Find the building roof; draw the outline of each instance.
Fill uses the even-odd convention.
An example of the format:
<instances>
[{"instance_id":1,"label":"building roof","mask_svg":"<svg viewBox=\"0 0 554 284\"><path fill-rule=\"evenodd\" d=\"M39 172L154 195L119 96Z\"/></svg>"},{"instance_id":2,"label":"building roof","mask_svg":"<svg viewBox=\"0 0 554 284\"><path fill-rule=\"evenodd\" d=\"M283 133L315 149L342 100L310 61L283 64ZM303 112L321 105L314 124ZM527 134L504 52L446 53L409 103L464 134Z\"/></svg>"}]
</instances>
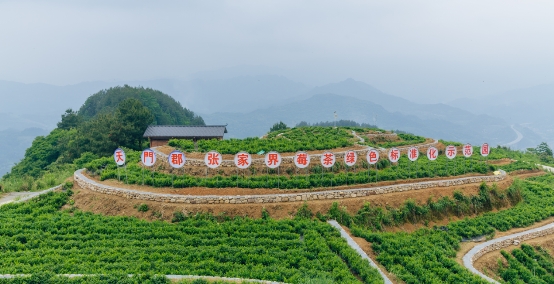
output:
<instances>
[{"instance_id":1,"label":"building roof","mask_svg":"<svg viewBox=\"0 0 554 284\"><path fill-rule=\"evenodd\" d=\"M158 138L183 138L206 137L223 137L224 133L227 133L226 125L193 126L173 125L150 125L146 130L143 137Z\"/></svg>"}]
</instances>

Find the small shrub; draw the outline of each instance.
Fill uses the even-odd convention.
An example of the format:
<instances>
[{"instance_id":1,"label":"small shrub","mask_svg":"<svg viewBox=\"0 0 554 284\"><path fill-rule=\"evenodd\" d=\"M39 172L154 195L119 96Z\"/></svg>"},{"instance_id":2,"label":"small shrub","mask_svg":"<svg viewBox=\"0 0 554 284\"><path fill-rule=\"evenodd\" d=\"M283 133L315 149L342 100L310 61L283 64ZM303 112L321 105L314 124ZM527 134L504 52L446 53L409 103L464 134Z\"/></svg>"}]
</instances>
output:
<instances>
[{"instance_id":1,"label":"small shrub","mask_svg":"<svg viewBox=\"0 0 554 284\"><path fill-rule=\"evenodd\" d=\"M147 212L149 209L148 205L143 203L144 204L136 205L135 204L135 208L140 212Z\"/></svg>"},{"instance_id":2,"label":"small shrub","mask_svg":"<svg viewBox=\"0 0 554 284\"><path fill-rule=\"evenodd\" d=\"M182 212L178 211L177 211L173 213L173 217L171 221L172 223L176 223L180 222L185 221L186 217Z\"/></svg>"},{"instance_id":3,"label":"small shrub","mask_svg":"<svg viewBox=\"0 0 554 284\"><path fill-rule=\"evenodd\" d=\"M41 181L37 181L35 185L37 190L43 189L47 188L46 187L45 183Z\"/></svg>"},{"instance_id":4,"label":"small shrub","mask_svg":"<svg viewBox=\"0 0 554 284\"><path fill-rule=\"evenodd\" d=\"M304 202L304 204L298 210L295 216L295 218L299 218L300 219L304 218L306 219L310 219L313 217L313 213L308 207L307 202Z\"/></svg>"},{"instance_id":5,"label":"small shrub","mask_svg":"<svg viewBox=\"0 0 554 284\"><path fill-rule=\"evenodd\" d=\"M72 189L74 184L72 183L74 182L68 182L70 181L66 182L65 182L62 187L63 190L68 190Z\"/></svg>"},{"instance_id":6,"label":"small shrub","mask_svg":"<svg viewBox=\"0 0 554 284\"><path fill-rule=\"evenodd\" d=\"M54 187L56 184L56 179L54 175L50 174L44 177L45 182L46 180L46 185L49 187Z\"/></svg>"},{"instance_id":7,"label":"small shrub","mask_svg":"<svg viewBox=\"0 0 554 284\"><path fill-rule=\"evenodd\" d=\"M266 220L270 219L270 216L268 212L265 208L262 208L262 219Z\"/></svg>"},{"instance_id":8,"label":"small shrub","mask_svg":"<svg viewBox=\"0 0 554 284\"><path fill-rule=\"evenodd\" d=\"M163 217L162 213L158 211L154 211L152 214L153 217L160 219Z\"/></svg>"}]
</instances>

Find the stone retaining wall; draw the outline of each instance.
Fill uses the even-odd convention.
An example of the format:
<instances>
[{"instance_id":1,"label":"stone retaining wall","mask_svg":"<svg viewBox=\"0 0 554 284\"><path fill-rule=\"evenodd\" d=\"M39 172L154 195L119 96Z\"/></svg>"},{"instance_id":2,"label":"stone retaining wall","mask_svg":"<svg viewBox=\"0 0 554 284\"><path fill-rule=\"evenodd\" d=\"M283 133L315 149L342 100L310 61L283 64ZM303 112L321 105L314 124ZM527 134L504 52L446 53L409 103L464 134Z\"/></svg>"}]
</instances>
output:
<instances>
[{"instance_id":1,"label":"stone retaining wall","mask_svg":"<svg viewBox=\"0 0 554 284\"><path fill-rule=\"evenodd\" d=\"M130 199L146 200L162 202L196 204L236 204L259 203L270 203L293 202L315 200L327 200L362 197L372 195L415 190L437 187L458 186L469 184L485 182L497 182L506 178L506 173L502 170L500 175L467 177L447 180L428 181L424 182L354 189L334 190L314 192L292 193L261 195L229 196L221 195L208 195L200 196L154 193L113 187L99 183L86 177L83 173L84 169L74 172L74 181L82 188L101 193L113 195Z\"/></svg>"},{"instance_id":2,"label":"stone retaining wall","mask_svg":"<svg viewBox=\"0 0 554 284\"><path fill-rule=\"evenodd\" d=\"M479 258L488 253L503 249L512 245L518 245L524 241L549 235L554 234L554 222L541 227L518 233L506 236L483 243L476 246L463 257L464 266L474 273L493 283L499 283L483 274L475 268L474 269L473 263L479 259Z\"/></svg>"}]
</instances>

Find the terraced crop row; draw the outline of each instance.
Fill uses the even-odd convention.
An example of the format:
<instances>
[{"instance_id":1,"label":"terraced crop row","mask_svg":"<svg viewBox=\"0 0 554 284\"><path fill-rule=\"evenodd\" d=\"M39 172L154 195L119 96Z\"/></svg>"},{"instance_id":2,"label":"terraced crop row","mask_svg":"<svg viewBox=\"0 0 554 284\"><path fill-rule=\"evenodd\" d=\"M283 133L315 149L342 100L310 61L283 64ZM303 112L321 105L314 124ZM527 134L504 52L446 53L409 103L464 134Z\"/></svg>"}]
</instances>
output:
<instances>
[{"instance_id":1,"label":"terraced crop row","mask_svg":"<svg viewBox=\"0 0 554 284\"><path fill-rule=\"evenodd\" d=\"M490 173L497 168L478 158L470 158L458 157L453 160L449 160L445 157L440 157L435 161L429 161L425 159L412 163L406 156L402 156L397 165L392 165L384 159L377 165L378 171L373 167L367 169L367 163L361 163L362 166L347 169L339 163L329 170L319 166L308 169L308 175L304 169L299 171L289 170L277 174L276 170L257 172L253 170L239 170L236 175L194 176L187 173L183 174L171 174L161 171L152 171L144 170L138 163L139 156L130 151L127 158L129 163L126 169L124 182L131 184L143 184L156 187L167 187L172 186L177 188L198 187L223 188L227 187L258 188L303 189L358 184L364 184L381 181L389 181L420 178L457 176L470 173L483 174ZM111 157L92 161L85 167L91 173L100 175L100 180L117 179L123 175L123 171L119 170ZM523 163L510 168L513 170L521 168L530 168L529 164Z\"/></svg>"},{"instance_id":2,"label":"terraced crop row","mask_svg":"<svg viewBox=\"0 0 554 284\"><path fill-rule=\"evenodd\" d=\"M521 249L515 249L510 253L503 251L500 252L507 262L507 265L502 264L499 268L499 274L506 283L554 283L554 259L543 249L539 247L535 248L526 244L522 244ZM499 262L500 265L503 262Z\"/></svg>"},{"instance_id":3,"label":"terraced crop row","mask_svg":"<svg viewBox=\"0 0 554 284\"><path fill-rule=\"evenodd\" d=\"M170 140L169 145L180 149L187 152L191 152L195 151L204 152L215 150L223 154L235 154L241 151L245 151L251 153L256 153L262 151L294 152L298 151L321 150L352 146L357 140L348 128L316 127L301 127L275 132L270 132L266 138L260 138L254 137L243 139L237 139L219 140L215 139L209 140L198 140L196 147L191 140L180 140L176 139Z\"/></svg>"},{"instance_id":4,"label":"terraced crop row","mask_svg":"<svg viewBox=\"0 0 554 284\"><path fill-rule=\"evenodd\" d=\"M486 213L479 217L453 222L446 226L425 229L421 229L413 233L385 233L374 231L361 227L353 227L352 232L357 236L362 237L372 243L374 251L378 254L377 260L391 272L407 283L487 283L482 279L471 273L460 265L454 259L463 237L468 238L486 235L493 235L496 230L503 231L518 227L526 227L554 215L554 176L549 175L531 179L530 181L517 181L511 186L520 188L523 199L519 204L512 208L495 212Z\"/></svg>"},{"instance_id":5,"label":"terraced crop row","mask_svg":"<svg viewBox=\"0 0 554 284\"><path fill-rule=\"evenodd\" d=\"M215 218L201 215L176 224L161 222L149 222L127 217L109 217L70 210L59 210L69 199L68 193L50 193L27 203L4 205L0 209L0 274L28 274L47 271L57 274L115 274L119 273L148 274L208 275L269 280L292 283L298 283L314 278L327 278L339 283L361 283L354 273L365 283L381 282L377 271L352 250L340 236L339 232L326 223L304 219L277 221L269 219L254 220L246 218L229 219L219 222Z\"/></svg>"}]
</instances>

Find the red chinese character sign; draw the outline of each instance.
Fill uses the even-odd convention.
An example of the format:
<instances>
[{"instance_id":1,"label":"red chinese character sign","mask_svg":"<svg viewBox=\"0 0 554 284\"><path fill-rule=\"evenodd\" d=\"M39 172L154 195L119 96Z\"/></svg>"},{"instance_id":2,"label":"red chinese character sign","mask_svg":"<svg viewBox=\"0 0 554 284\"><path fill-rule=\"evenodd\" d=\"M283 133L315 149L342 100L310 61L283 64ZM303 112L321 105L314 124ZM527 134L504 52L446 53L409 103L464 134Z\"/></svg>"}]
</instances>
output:
<instances>
[{"instance_id":1,"label":"red chinese character sign","mask_svg":"<svg viewBox=\"0 0 554 284\"><path fill-rule=\"evenodd\" d=\"M185 154L180 151L176 150L174 151L172 151L168 156L168 161L171 167L176 168L181 168L185 165L186 159Z\"/></svg>"},{"instance_id":2,"label":"red chinese character sign","mask_svg":"<svg viewBox=\"0 0 554 284\"><path fill-rule=\"evenodd\" d=\"M468 144L464 145L463 149L463 153L464 157L468 158L472 156L473 154L473 148L471 144Z\"/></svg>"},{"instance_id":3,"label":"red chinese character sign","mask_svg":"<svg viewBox=\"0 0 554 284\"><path fill-rule=\"evenodd\" d=\"M455 146L451 145L449 145L448 147L447 145L445 152L448 159L453 159L455 158L457 154L457 150Z\"/></svg>"},{"instance_id":4,"label":"red chinese character sign","mask_svg":"<svg viewBox=\"0 0 554 284\"><path fill-rule=\"evenodd\" d=\"M321 154L320 160L323 167L328 168L332 167L335 163L336 159L335 155L331 152L323 152L325 153Z\"/></svg>"},{"instance_id":5,"label":"red chinese character sign","mask_svg":"<svg viewBox=\"0 0 554 284\"><path fill-rule=\"evenodd\" d=\"M281 157L279 153L274 151L271 151L265 155L265 165L270 168L273 169L279 167L281 163Z\"/></svg>"},{"instance_id":6,"label":"red chinese character sign","mask_svg":"<svg viewBox=\"0 0 554 284\"><path fill-rule=\"evenodd\" d=\"M344 159L345 157L345 164L350 167L355 165L357 161L357 153L353 151L346 151L345 154Z\"/></svg>"},{"instance_id":7,"label":"red chinese character sign","mask_svg":"<svg viewBox=\"0 0 554 284\"><path fill-rule=\"evenodd\" d=\"M249 167L252 161L251 155L249 153L245 152L240 152L235 155L234 160L236 166L241 169L245 169Z\"/></svg>"},{"instance_id":8,"label":"red chinese character sign","mask_svg":"<svg viewBox=\"0 0 554 284\"><path fill-rule=\"evenodd\" d=\"M310 159L308 153L301 151L299 152L297 152L294 157L294 162L297 168L305 168L309 165L310 161Z\"/></svg>"},{"instance_id":9,"label":"red chinese character sign","mask_svg":"<svg viewBox=\"0 0 554 284\"><path fill-rule=\"evenodd\" d=\"M480 151L482 156L485 157L486 157L490 154L490 150L489 145L488 143L484 143L483 145L482 143L481 149Z\"/></svg>"},{"instance_id":10,"label":"red chinese character sign","mask_svg":"<svg viewBox=\"0 0 554 284\"><path fill-rule=\"evenodd\" d=\"M206 166L213 169L219 167L221 164L222 160L222 156L219 152L215 151L211 151L207 153L206 154L204 160Z\"/></svg>"},{"instance_id":11,"label":"red chinese character sign","mask_svg":"<svg viewBox=\"0 0 554 284\"><path fill-rule=\"evenodd\" d=\"M438 149L434 147L429 147L427 151L427 156L428 160L433 161L437 159L438 157Z\"/></svg>"},{"instance_id":12,"label":"red chinese character sign","mask_svg":"<svg viewBox=\"0 0 554 284\"><path fill-rule=\"evenodd\" d=\"M373 149L372 149L368 151L366 157L367 158L367 162L371 165L373 165L377 163L379 159L379 153L377 150Z\"/></svg>"},{"instance_id":13,"label":"red chinese character sign","mask_svg":"<svg viewBox=\"0 0 554 284\"><path fill-rule=\"evenodd\" d=\"M400 150L396 148L392 148L389 150L388 157L391 163L395 163L399 161L400 157Z\"/></svg>"},{"instance_id":14,"label":"red chinese character sign","mask_svg":"<svg viewBox=\"0 0 554 284\"><path fill-rule=\"evenodd\" d=\"M419 156L419 150L417 149L418 148L412 147L408 149L408 156L409 160L413 162L417 160Z\"/></svg>"},{"instance_id":15,"label":"red chinese character sign","mask_svg":"<svg viewBox=\"0 0 554 284\"><path fill-rule=\"evenodd\" d=\"M156 161L156 156L154 151L150 149L147 149L143 151L141 155L141 160L143 164L144 165L149 167L154 165Z\"/></svg>"},{"instance_id":16,"label":"red chinese character sign","mask_svg":"<svg viewBox=\"0 0 554 284\"><path fill-rule=\"evenodd\" d=\"M125 153L122 149L118 148L114 151L114 159L115 163L119 166L121 166L125 164L126 157Z\"/></svg>"}]
</instances>

